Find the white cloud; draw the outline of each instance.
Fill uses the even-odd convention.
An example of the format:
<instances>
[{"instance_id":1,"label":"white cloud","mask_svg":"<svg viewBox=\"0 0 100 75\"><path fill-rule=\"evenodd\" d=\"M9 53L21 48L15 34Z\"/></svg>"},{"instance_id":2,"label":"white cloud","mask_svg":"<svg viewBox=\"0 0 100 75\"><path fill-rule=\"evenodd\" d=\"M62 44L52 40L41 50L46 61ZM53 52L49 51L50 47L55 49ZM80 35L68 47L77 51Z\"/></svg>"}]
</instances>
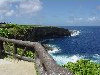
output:
<instances>
[{"instance_id":1,"label":"white cloud","mask_svg":"<svg viewBox=\"0 0 100 75\"><path fill-rule=\"evenodd\" d=\"M78 18L78 20L83 20L83 18Z\"/></svg>"},{"instance_id":2,"label":"white cloud","mask_svg":"<svg viewBox=\"0 0 100 75\"><path fill-rule=\"evenodd\" d=\"M25 14L26 15L34 14L38 12L42 9L42 2L41 4L40 0L0 0L0 16L4 16L8 17L16 15L18 16L19 15L20 17L20 14L23 15Z\"/></svg>"},{"instance_id":3,"label":"white cloud","mask_svg":"<svg viewBox=\"0 0 100 75\"><path fill-rule=\"evenodd\" d=\"M14 14L14 10L12 10L8 11L5 15L6 16L12 16Z\"/></svg>"},{"instance_id":4,"label":"white cloud","mask_svg":"<svg viewBox=\"0 0 100 75\"><path fill-rule=\"evenodd\" d=\"M10 1L4 0L0 0L0 16L9 16L13 15L14 10L10 8Z\"/></svg>"},{"instance_id":5,"label":"white cloud","mask_svg":"<svg viewBox=\"0 0 100 75\"><path fill-rule=\"evenodd\" d=\"M5 2L6 1L0 0L0 6L2 6Z\"/></svg>"},{"instance_id":6,"label":"white cloud","mask_svg":"<svg viewBox=\"0 0 100 75\"><path fill-rule=\"evenodd\" d=\"M96 17L90 17L86 20L91 21L96 21Z\"/></svg>"},{"instance_id":7,"label":"white cloud","mask_svg":"<svg viewBox=\"0 0 100 75\"><path fill-rule=\"evenodd\" d=\"M0 2L0 16L12 16L14 14L14 10L10 8L10 2L9 2L5 0L4 1L2 0Z\"/></svg>"},{"instance_id":8,"label":"white cloud","mask_svg":"<svg viewBox=\"0 0 100 75\"><path fill-rule=\"evenodd\" d=\"M70 23L79 23L84 21L84 18L78 17L73 17L75 16L67 18L67 21L65 22Z\"/></svg>"},{"instance_id":9,"label":"white cloud","mask_svg":"<svg viewBox=\"0 0 100 75\"><path fill-rule=\"evenodd\" d=\"M81 17L77 17L67 18L66 24L67 23L71 24L84 23L91 23L100 22L100 18L96 16L91 16L93 17L88 16L90 17L83 17L85 18Z\"/></svg>"},{"instance_id":10,"label":"white cloud","mask_svg":"<svg viewBox=\"0 0 100 75\"><path fill-rule=\"evenodd\" d=\"M42 8L41 2L38 0L28 0L30 1L25 1L20 3L19 8L20 12L25 13L32 13L40 11Z\"/></svg>"},{"instance_id":11,"label":"white cloud","mask_svg":"<svg viewBox=\"0 0 100 75\"><path fill-rule=\"evenodd\" d=\"M99 5L95 8L98 10L100 10L100 5Z\"/></svg>"}]
</instances>

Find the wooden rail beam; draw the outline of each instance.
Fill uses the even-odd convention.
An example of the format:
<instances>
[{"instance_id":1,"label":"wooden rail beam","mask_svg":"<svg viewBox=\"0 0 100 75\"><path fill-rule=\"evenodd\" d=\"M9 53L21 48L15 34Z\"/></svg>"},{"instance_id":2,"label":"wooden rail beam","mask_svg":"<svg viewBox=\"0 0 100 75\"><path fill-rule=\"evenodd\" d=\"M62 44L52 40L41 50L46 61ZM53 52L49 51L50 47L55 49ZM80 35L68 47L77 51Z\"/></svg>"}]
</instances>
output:
<instances>
[{"instance_id":1,"label":"wooden rail beam","mask_svg":"<svg viewBox=\"0 0 100 75\"><path fill-rule=\"evenodd\" d=\"M34 59L27 57L18 55L17 53L15 56L16 58L24 60L25 61L32 62L36 61ZM7 54L13 56L13 54L8 52L4 52Z\"/></svg>"},{"instance_id":2,"label":"wooden rail beam","mask_svg":"<svg viewBox=\"0 0 100 75\"><path fill-rule=\"evenodd\" d=\"M15 44L24 46L34 48L37 54L38 58L40 61L45 70L46 71L47 71L45 74L47 73L47 75L73 75L73 73L67 69L63 68L56 64L56 61L49 55L51 54L48 54L44 47L39 43L37 42L32 42L19 40L11 39L0 37L0 42L1 40L0 44L1 42L0 47L1 45L0 49L2 53L3 48L2 44L2 40L4 42L10 42ZM18 55L14 55L19 58L20 58ZM14 53L16 54L16 52ZM26 61L26 58L25 59Z\"/></svg>"},{"instance_id":3,"label":"wooden rail beam","mask_svg":"<svg viewBox=\"0 0 100 75\"><path fill-rule=\"evenodd\" d=\"M37 42L24 41L20 40L10 39L2 37L0 37L0 41L9 42L20 45L24 46L28 47L26 46L30 47L34 48L34 47Z\"/></svg>"},{"instance_id":4,"label":"wooden rail beam","mask_svg":"<svg viewBox=\"0 0 100 75\"><path fill-rule=\"evenodd\" d=\"M51 57L40 43L36 43L34 49L35 47L36 52L37 50L38 55L41 60L41 61L44 65L47 70L47 75L72 75L74 74L67 69L63 68L56 64L56 61Z\"/></svg>"}]
</instances>

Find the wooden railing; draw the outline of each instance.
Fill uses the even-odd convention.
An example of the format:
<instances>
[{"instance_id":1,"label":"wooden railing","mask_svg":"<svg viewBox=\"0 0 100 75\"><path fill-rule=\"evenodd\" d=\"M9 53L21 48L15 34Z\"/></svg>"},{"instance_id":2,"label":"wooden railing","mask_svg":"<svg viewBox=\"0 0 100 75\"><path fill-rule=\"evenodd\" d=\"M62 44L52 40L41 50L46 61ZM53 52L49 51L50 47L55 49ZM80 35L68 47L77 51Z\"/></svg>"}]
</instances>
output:
<instances>
[{"instance_id":1,"label":"wooden railing","mask_svg":"<svg viewBox=\"0 0 100 75\"><path fill-rule=\"evenodd\" d=\"M15 57L25 60L30 61L34 61L36 65L36 67L38 71L39 74L42 75L73 75L72 72L71 72L67 69L63 68L56 64L55 60L49 55L45 49L40 43L36 42L32 42L19 40L4 38L5 37L0 37L0 55L3 55L1 54L6 53L14 56ZM35 50L37 56L36 56L35 60L31 59L28 58L23 56L19 56L17 53L17 49L19 45L24 47L24 52L27 47L33 48L33 50ZM13 54L5 51L4 48L3 42L4 43L5 42L9 42L14 44L14 53Z\"/></svg>"}]
</instances>

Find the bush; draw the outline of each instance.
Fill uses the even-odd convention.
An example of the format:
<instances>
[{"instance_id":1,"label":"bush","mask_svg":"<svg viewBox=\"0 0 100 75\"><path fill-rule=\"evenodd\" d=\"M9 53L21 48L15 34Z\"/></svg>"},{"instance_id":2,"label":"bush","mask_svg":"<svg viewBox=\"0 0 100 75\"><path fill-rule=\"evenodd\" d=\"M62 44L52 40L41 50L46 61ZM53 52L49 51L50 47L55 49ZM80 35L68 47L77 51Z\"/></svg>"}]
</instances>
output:
<instances>
[{"instance_id":1,"label":"bush","mask_svg":"<svg viewBox=\"0 0 100 75\"><path fill-rule=\"evenodd\" d=\"M33 58L34 59L36 55L35 52L33 52L29 50L25 51L25 52L23 56L30 57L28 58ZM23 51L23 49L19 48L17 48L18 55L22 55Z\"/></svg>"},{"instance_id":2,"label":"bush","mask_svg":"<svg viewBox=\"0 0 100 75\"><path fill-rule=\"evenodd\" d=\"M100 75L100 64L95 63L90 61L91 60L81 60L83 59L80 60L75 63L70 62L62 66L65 68L68 68L70 70L76 75Z\"/></svg>"},{"instance_id":3,"label":"bush","mask_svg":"<svg viewBox=\"0 0 100 75\"><path fill-rule=\"evenodd\" d=\"M10 53L14 54L14 44L12 43L5 42L4 45L4 49L6 52L10 52ZM31 51L32 50L26 50L23 56L30 57L28 58L33 58L34 59L36 55L36 53ZM24 50L21 48L17 48L17 54L21 56Z\"/></svg>"},{"instance_id":4,"label":"bush","mask_svg":"<svg viewBox=\"0 0 100 75\"><path fill-rule=\"evenodd\" d=\"M6 27L4 30L4 28L0 28L0 36L4 37L8 37L9 33Z\"/></svg>"}]
</instances>

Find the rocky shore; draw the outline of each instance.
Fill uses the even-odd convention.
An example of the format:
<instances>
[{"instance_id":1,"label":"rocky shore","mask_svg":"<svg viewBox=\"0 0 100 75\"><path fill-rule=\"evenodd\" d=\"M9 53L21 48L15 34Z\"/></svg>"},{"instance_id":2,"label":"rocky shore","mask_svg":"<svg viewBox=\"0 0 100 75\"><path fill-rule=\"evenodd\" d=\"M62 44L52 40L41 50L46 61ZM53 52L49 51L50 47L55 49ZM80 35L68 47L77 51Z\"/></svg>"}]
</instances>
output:
<instances>
[{"instance_id":1,"label":"rocky shore","mask_svg":"<svg viewBox=\"0 0 100 75\"><path fill-rule=\"evenodd\" d=\"M20 37L21 39L26 40L33 41L37 41L44 38L52 38L66 36L70 36L71 34L69 30L67 29L55 27L34 27L36 28L28 29L27 28L27 33L22 37Z\"/></svg>"},{"instance_id":2,"label":"rocky shore","mask_svg":"<svg viewBox=\"0 0 100 75\"><path fill-rule=\"evenodd\" d=\"M47 38L52 38L66 36L70 36L71 34L71 32L67 29L57 27L51 26L47 26L33 25L23 25L9 24L4 24L0 25L0 33L1 31L0 36L12 39L16 39L26 41L39 41L40 39Z\"/></svg>"}]
</instances>

